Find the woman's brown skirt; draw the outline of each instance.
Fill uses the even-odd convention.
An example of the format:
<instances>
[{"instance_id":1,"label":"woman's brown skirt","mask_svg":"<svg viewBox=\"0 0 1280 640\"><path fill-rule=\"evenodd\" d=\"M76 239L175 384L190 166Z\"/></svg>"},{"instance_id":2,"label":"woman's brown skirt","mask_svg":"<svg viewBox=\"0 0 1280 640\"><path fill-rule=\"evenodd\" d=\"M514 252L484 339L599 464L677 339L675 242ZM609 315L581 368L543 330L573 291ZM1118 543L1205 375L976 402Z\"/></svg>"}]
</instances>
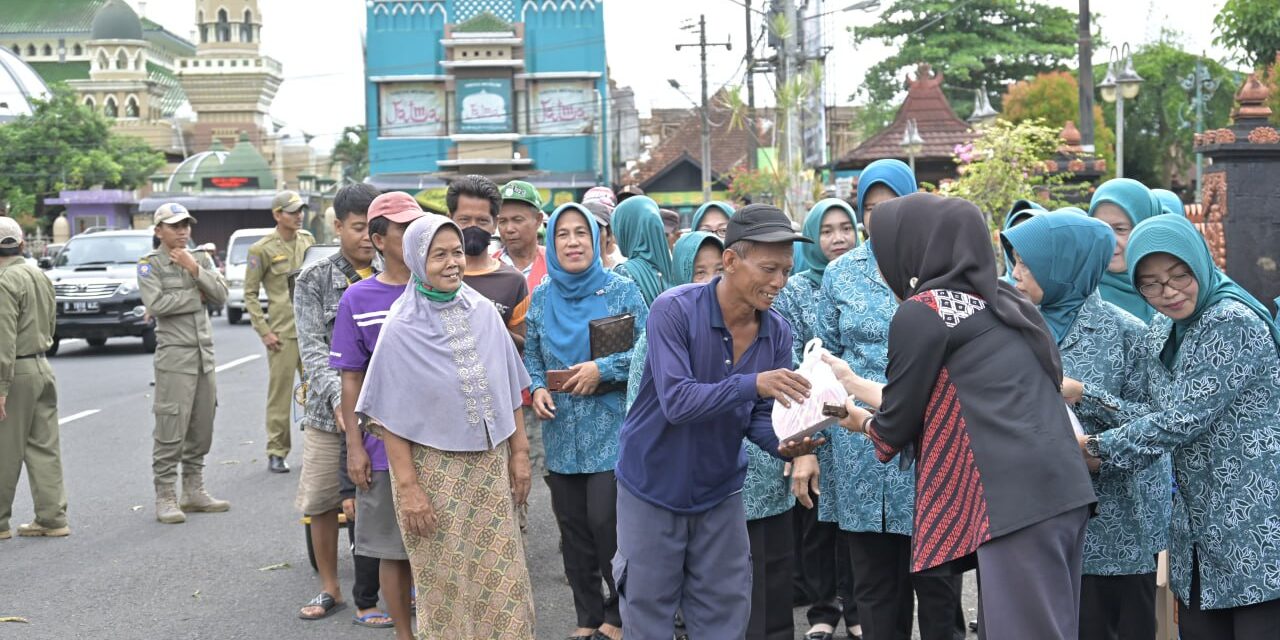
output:
<instances>
[{"instance_id":1,"label":"woman's brown skirt","mask_svg":"<svg viewBox=\"0 0 1280 640\"><path fill-rule=\"evenodd\" d=\"M504 442L493 450L481 452L449 452L412 444L412 456L419 483L429 498L437 519L437 530L428 538L410 534L400 514L400 494L395 492L396 508L417 591L417 637L421 640L529 639L534 637L534 608L523 543L515 516L508 471L508 444Z\"/></svg>"}]
</instances>

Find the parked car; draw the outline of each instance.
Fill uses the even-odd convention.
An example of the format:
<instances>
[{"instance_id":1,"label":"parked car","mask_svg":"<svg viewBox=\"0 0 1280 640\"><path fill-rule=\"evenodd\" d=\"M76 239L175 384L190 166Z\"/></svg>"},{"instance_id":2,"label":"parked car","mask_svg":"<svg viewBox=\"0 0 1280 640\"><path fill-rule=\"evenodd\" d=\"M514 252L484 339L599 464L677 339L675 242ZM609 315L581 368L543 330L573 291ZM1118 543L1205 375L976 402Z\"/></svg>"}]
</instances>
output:
<instances>
[{"instance_id":1,"label":"parked car","mask_svg":"<svg viewBox=\"0 0 1280 640\"><path fill-rule=\"evenodd\" d=\"M228 296L226 304L227 321L231 324L236 324L240 322L246 309L244 297L244 280L247 264L248 250L251 245L274 230L270 228L254 228L252 229L241 229L232 233L227 244L227 254L224 274L228 284ZM265 312L267 304L265 290L259 290L259 302Z\"/></svg>"},{"instance_id":2,"label":"parked car","mask_svg":"<svg viewBox=\"0 0 1280 640\"><path fill-rule=\"evenodd\" d=\"M54 341L48 355L57 353L61 339L83 338L93 347L103 346L108 338L125 337L141 338L147 352L154 352L156 345L154 322L146 313L137 282L138 260L151 251L153 234L151 230L120 230L79 234L68 241L51 261L47 258L41 261L50 268L45 272L54 285L56 297L56 324Z\"/></svg>"}]
</instances>

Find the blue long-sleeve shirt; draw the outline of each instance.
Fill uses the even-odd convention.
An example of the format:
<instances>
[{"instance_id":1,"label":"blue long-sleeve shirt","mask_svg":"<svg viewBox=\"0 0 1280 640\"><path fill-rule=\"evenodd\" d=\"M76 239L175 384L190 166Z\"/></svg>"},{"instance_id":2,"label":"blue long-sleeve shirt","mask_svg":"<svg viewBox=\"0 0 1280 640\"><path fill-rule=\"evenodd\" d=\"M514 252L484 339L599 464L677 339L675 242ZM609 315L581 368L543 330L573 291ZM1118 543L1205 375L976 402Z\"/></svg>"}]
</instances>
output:
<instances>
[{"instance_id":1,"label":"blue long-sleeve shirt","mask_svg":"<svg viewBox=\"0 0 1280 640\"><path fill-rule=\"evenodd\" d=\"M756 374L778 369L791 369L791 329L784 319L772 310L761 314L757 337L735 364L733 339L725 324L716 293L719 277L704 285L686 285L666 291L653 301L647 325L648 353L637 397L622 428L616 473L618 482L629 492L651 504L684 515L703 513L742 489L747 467L744 437L777 457L779 442L772 428L772 399L762 398L756 392Z\"/></svg>"}]
</instances>

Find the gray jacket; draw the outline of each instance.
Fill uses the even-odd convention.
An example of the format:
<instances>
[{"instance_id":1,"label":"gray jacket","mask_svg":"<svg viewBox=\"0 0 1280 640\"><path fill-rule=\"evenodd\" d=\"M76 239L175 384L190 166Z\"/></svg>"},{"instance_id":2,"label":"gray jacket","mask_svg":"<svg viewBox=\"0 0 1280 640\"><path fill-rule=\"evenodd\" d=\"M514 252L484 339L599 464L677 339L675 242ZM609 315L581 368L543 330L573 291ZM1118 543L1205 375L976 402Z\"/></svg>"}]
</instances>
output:
<instances>
[{"instance_id":1,"label":"gray jacket","mask_svg":"<svg viewBox=\"0 0 1280 640\"><path fill-rule=\"evenodd\" d=\"M341 384L340 373L329 366L330 346L334 324L340 300L350 283L342 268L331 259L326 258L306 267L297 277L293 300L299 348L303 369L303 379L307 388L303 424L307 427L332 432L338 431L334 415L341 402Z\"/></svg>"}]
</instances>

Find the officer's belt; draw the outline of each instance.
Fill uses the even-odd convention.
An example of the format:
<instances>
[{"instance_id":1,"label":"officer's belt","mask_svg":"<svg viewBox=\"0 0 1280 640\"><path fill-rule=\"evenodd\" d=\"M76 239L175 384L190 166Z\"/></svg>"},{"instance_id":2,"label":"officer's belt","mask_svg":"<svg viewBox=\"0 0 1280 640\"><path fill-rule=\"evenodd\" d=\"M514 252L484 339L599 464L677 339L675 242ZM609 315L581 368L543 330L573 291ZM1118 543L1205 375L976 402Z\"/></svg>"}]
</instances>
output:
<instances>
[{"instance_id":1,"label":"officer's belt","mask_svg":"<svg viewBox=\"0 0 1280 640\"><path fill-rule=\"evenodd\" d=\"M21 355L16 357L16 359L25 359L42 358L46 357L44 353L33 353L35 354Z\"/></svg>"}]
</instances>

